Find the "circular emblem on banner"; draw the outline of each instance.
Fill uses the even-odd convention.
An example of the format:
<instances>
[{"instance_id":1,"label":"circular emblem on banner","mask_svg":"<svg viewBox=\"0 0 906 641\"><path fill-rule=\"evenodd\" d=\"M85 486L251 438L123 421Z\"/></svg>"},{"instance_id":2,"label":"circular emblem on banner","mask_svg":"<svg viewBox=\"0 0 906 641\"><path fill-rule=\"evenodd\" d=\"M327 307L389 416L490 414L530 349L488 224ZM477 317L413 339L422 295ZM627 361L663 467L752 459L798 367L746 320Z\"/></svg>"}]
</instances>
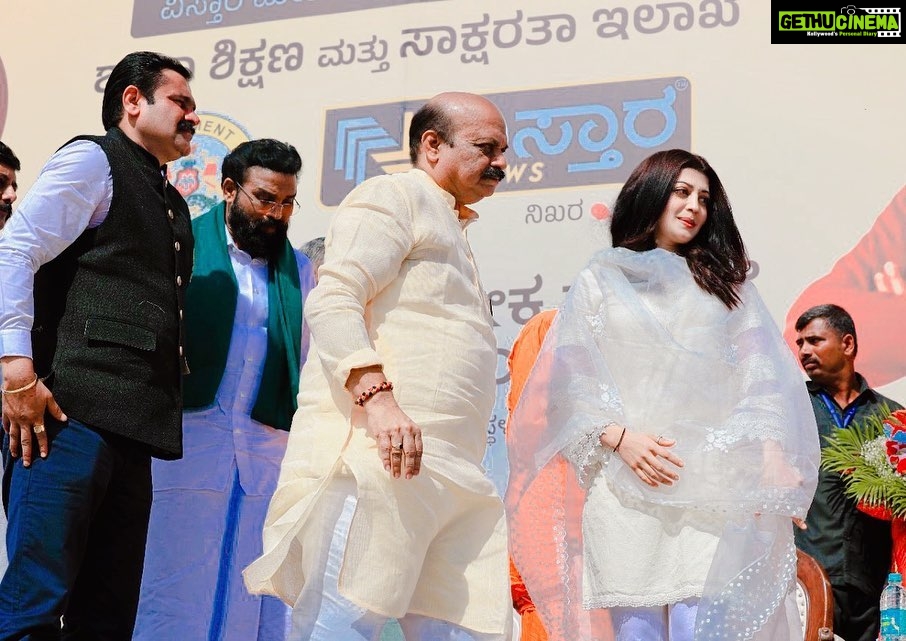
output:
<instances>
[{"instance_id":1,"label":"circular emblem on banner","mask_svg":"<svg viewBox=\"0 0 906 641\"><path fill-rule=\"evenodd\" d=\"M8 98L8 91L7 80L4 67L1 58L0 60L0 137L3 134L5 122L7 114Z\"/></svg>"},{"instance_id":2,"label":"circular emblem on banner","mask_svg":"<svg viewBox=\"0 0 906 641\"><path fill-rule=\"evenodd\" d=\"M238 145L250 140L250 135L244 127L227 116L220 114L205 112L198 112L200 121L192 140L190 154L168 165L168 178L187 202L193 217L205 213L222 199L221 184L221 166L224 157Z\"/></svg>"}]
</instances>

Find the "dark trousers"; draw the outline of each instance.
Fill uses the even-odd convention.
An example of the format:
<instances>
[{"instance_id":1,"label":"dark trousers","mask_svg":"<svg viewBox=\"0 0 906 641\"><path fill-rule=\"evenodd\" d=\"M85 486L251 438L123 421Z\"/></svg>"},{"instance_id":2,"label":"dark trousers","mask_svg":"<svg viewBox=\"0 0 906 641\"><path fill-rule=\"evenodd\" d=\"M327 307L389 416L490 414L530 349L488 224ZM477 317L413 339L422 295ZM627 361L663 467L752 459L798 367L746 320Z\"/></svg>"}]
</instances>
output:
<instances>
[{"instance_id":1,"label":"dark trousers","mask_svg":"<svg viewBox=\"0 0 906 641\"><path fill-rule=\"evenodd\" d=\"M834 633L847 641L877 641L880 625L880 592L870 595L855 587L847 585L833 585L832 589L834 600Z\"/></svg>"},{"instance_id":2,"label":"dark trousers","mask_svg":"<svg viewBox=\"0 0 906 641\"><path fill-rule=\"evenodd\" d=\"M7 545L10 563L0 585L0 641L131 641L138 600L151 500L150 456L146 448L130 440L90 428L72 419L62 424L48 418L46 426L51 445L47 459L35 458L28 469L9 455L7 435L4 439L3 503L8 515Z\"/></svg>"}]
</instances>

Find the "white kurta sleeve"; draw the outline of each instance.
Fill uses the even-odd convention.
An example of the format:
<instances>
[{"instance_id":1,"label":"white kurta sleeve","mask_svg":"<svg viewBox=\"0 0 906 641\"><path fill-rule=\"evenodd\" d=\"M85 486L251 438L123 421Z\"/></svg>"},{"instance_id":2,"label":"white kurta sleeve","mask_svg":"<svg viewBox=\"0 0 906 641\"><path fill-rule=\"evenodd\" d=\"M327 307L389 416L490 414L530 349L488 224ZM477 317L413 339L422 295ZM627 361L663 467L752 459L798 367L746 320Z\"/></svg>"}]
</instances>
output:
<instances>
[{"instance_id":1,"label":"white kurta sleeve","mask_svg":"<svg viewBox=\"0 0 906 641\"><path fill-rule=\"evenodd\" d=\"M319 271L319 282L306 300L305 315L319 357L338 385L344 386L352 369L382 364L370 338L366 319L368 303L399 274L401 265L412 249L414 242L412 205L405 193L392 181L372 180L364 183L350 193L340 206L325 239L325 260Z\"/></svg>"}]
</instances>

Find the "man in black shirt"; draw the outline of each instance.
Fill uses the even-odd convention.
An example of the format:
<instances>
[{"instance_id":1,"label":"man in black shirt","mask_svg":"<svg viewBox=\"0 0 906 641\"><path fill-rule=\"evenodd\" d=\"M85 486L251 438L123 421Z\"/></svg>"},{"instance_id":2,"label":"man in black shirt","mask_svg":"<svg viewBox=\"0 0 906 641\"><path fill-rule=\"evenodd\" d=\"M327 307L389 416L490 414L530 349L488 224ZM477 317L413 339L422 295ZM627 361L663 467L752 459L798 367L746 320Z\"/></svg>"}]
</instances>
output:
<instances>
[{"instance_id":1,"label":"man in black shirt","mask_svg":"<svg viewBox=\"0 0 906 641\"><path fill-rule=\"evenodd\" d=\"M827 571L833 588L835 633L849 641L875 641L879 629L879 600L890 564L891 548L890 523L870 517L858 510L854 500L844 495L845 482L839 473L820 470L817 490L806 519L807 530L795 532L797 546L818 560ZM903 406L871 389L864 378L855 371L854 362L858 346L854 324L850 314L837 305L827 304L810 308L799 317L795 325L799 359L810 380L807 384L820 436L828 436L837 428L846 428L862 422L871 415L885 415Z\"/></svg>"}]
</instances>

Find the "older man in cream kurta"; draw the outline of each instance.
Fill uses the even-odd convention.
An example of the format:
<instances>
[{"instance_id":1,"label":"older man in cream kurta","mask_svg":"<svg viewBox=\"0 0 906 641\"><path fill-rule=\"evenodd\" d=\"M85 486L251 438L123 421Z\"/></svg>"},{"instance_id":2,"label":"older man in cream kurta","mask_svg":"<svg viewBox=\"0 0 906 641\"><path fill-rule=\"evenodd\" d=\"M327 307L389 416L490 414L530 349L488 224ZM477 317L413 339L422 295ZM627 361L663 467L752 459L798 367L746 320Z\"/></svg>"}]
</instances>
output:
<instances>
[{"instance_id":1,"label":"older man in cream kurta","mask_svg":"<svg viewBox=\"0 0 906 641\"><path fill-rule=\"evenodd\" d=\"M495 396L496 345L487 300L466 236L466 227L478 217L467 205L491 194L505 174L506 127L498 109L482 97L459 93L436 96L415 115L409 135L414 168L406 173L372 178L354 189L341 204L327 236L325 261L305 309L312 336L313 354L303 368L299 402L279 480L265 526L264 555L245 571L249 591L275 594L294 605L294 637L340 641L377 638L387 617L398 617L407 639L501 639L512 621L508 587L505 522L501 501L481 468L486 440L486 426Z\"/></svg>"}]
</instances>

